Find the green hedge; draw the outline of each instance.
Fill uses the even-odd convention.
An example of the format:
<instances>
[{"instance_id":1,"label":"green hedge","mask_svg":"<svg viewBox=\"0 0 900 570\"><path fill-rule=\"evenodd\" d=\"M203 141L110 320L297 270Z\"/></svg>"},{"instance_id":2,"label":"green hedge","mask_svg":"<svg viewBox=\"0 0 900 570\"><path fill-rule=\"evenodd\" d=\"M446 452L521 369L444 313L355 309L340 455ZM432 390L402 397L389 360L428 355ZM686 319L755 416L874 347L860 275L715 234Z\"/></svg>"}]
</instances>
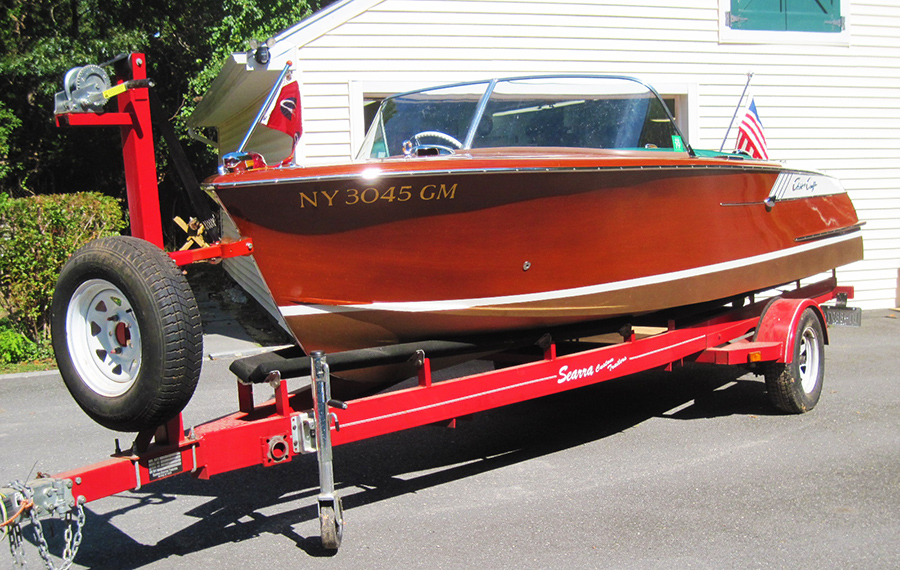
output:
<instances>
[{"instance_id":1,"label":"green hedge","mask_svg":"<svg viewBox=\"0 0 900 570\"><path fill-rule=\"evenodd\" d=\"M47 346L49 338L51 300L57 277L63 265L70 255L87 242L100 237L118 234L127 226L120 201L97 193L78 193L74 194L47 195L13 199L0 193L0 307L6 314L6 330L11 330L38 346ZM29 343L17 343L8 333L2 344L8 348L17 347L0 358L11 361L14 354L27 354L32 352L24 348Z\"/></svg>"}]
</instances>

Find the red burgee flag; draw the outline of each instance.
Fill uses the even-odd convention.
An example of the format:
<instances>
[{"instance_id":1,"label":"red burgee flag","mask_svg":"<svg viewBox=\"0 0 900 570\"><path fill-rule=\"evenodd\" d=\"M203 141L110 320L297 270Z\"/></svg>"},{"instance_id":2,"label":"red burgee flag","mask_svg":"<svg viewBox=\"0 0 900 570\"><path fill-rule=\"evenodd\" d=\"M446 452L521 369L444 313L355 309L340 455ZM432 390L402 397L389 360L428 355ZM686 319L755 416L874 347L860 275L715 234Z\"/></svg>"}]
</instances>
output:
<instances>
[{"instance_id":1,"label":"red burgee flag","mask_svg":"<svg viewBox=\"0 0 900 570\"><path fill-rule=\"evenodd\" d=\"M266 111L261 121L265 126L288 134L296 141L302 133L302 129L299 86L297 81L293 80L283 85L278 96L274 102Z\"/></svg>"},{"instance_id":2,"label":"red burgee flag","mask_svg":"<svg viewBox=\"0 0 900 570\"><path fill-rule=\"evenodd\" d=\"M766 140L763 126L760 120L753 97L751 96L747 112L739 128L736 143L736 150L745 152L754 158L769 160Z\"/></svg>"}]
</instances>

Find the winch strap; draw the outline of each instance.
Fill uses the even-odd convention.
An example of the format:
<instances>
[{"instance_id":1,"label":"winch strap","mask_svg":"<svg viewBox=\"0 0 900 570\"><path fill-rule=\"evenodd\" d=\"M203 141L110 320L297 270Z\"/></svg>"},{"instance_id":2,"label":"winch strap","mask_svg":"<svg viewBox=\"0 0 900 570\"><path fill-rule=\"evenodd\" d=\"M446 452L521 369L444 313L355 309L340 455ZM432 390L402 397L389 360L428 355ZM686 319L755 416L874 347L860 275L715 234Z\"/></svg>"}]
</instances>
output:
<instances>
[{"instance_id":1,"label":"winch strap","mask_svg":"<svg viewBox=\"0 0 900 570\"><path fill-rule=\"evenodd\" d=\"M171 124L165 118L161 103L154 90L150 89L149 94L151 109L151 120L161 132L166 142L173 165L190 203L198 219L206 229L207 241L212 242L218 241L220 237L214 216L186 155Z\"/></svg>"}]
</instances>

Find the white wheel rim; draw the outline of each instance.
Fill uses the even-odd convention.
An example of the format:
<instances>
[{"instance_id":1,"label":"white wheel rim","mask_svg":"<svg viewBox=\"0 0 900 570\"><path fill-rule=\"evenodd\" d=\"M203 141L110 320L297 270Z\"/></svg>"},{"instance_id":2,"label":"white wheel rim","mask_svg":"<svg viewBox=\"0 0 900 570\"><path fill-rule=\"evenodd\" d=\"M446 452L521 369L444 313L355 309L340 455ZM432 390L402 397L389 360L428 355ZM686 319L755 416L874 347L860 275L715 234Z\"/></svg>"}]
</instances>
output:
<instances>
[{"instance_id":1,"label":"white wheel rim","mask_svg":"<svg viewBox=\"0 0 900 570\"><path fill-rule=\"evenodd\" d=\"M811 393L815 388L818 381L818 376L820 361L820 354L817 333L813 328L809 327L804 330L800 342L800 349L798 357L798 367L802 388L805 393Z\"/></svg>"},{"instance_id":2,"label":"white wheel rim","mask_svg":"<svg viewBox=\"0 0 900 570\"><path fill-rule=\"evenodd\" d=\"M141 368L141 343L140 330L130 302L118 288L109 282L101 279L92 279L81 284L72 295L67 309L66 322L67 343L73 363L80 377L91 390L101 396L110 397L120 396L129 390L134 383Z\"/></svg>"}]
</instances>

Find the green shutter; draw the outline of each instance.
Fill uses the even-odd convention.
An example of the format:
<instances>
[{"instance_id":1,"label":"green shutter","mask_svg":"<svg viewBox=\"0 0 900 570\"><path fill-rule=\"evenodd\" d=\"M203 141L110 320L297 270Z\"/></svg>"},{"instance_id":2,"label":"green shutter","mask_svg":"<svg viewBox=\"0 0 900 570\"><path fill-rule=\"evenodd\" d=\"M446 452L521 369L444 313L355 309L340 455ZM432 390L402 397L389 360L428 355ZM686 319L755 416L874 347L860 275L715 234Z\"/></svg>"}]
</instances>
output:
<instances>
[{"instance_id":1,"label":"green shutter","mask_svg":"<svg viewBox=\"0 0 900 570\"><path fill-rule=\"evenodd\" d=\"M840 10L840 0L786 0L787 8L786 17L788 30L797 31L822 32L840 32L843 28Z\"/></svg>"},{"instance_id":2,"label":"green shutter","mask_svg":"<svg viewBox=\"0 0 900 570\"><path fill-rule=\"evenodd\" d=\"M730 25L733 29L750 30L824 32L841 32L843 28L843 21L841 17L840 0L731 0L731 10L728 15Z\"/></svg>"},{"instance_id":3,"label":"green shutter","mask_svg":"<svg viewBox=\"0 0 900 570\"><path fill-rule=\"evenodd\" d=\"M730 20L732 29L751 30L774 30L783 31L787 29L784 8L785 0L732 0L731 5Z\"/></svg>"}]
</instances>

